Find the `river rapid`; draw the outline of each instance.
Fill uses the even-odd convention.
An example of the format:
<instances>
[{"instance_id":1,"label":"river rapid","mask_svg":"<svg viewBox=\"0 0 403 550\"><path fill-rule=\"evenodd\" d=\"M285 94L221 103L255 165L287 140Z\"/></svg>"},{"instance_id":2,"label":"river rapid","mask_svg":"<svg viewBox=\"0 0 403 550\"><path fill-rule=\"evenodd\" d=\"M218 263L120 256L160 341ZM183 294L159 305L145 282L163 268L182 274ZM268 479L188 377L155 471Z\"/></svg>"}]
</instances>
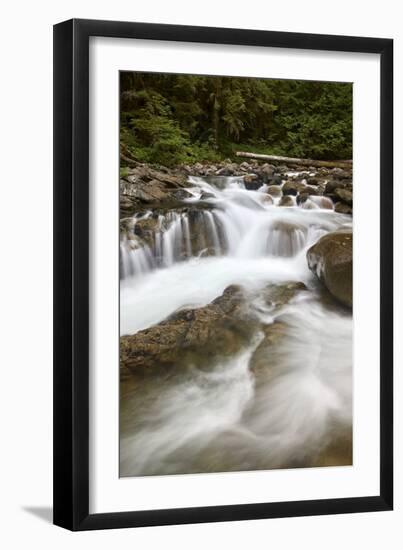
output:
<instances>
[{"instance_id":1,"label":"river rapid","mask_svg":"<svg viewBox=\"0 0 403 550\"><path fill-rule=\"evenodd\" d=\"M323 290L307 265L306 250L323 235L344 226L351 226L351 217L334 212L321 196L311 197L303 204L284 207L278 205L280 198L268 196L266 185L255 191L245 189L242 177L192 177L183 202L184 209L158 214L152 241L135 248L124 238L121 243L121 265L120 328L121 336L130 335L159 323L179 310L204 307L221 295L229 285L243 286L250 307L263 326L270 326L278 320L286 327L284 336L263 348L264 334L258 330L248 345L231 357L217 361L207 369L190 368L173 370L165 376L133 376L121 382L120 409L120 476L157 475L339 465L352 464L352 313L335 303ZM280 308L274 308L262 301L261 294L268 284L282 285L290 282L303 282L309 290L301 290ZM150 211L133 217L133 228L142 221L155 215Z\"/></svg>"}]
</instances>

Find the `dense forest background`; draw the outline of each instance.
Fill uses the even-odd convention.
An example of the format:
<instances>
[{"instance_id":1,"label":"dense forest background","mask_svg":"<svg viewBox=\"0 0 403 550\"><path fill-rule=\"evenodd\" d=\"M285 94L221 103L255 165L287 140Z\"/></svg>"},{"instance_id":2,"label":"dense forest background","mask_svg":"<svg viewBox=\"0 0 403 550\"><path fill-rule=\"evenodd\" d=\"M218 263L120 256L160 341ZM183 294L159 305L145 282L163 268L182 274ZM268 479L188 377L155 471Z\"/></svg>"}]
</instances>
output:
<instances>
[{"instance_id":1,"label":"dense forest background","mask_svg":"<svg viewBox=\"0 0 403 550\"><path fill-rule=\"evenodd\" d=\"M240 150L279 155L331 160L352 158L352 84L346 83L288 80L275 80L251 78L148 73L121 72L121 122L120 137L122 150L136 160L166 165L204 161L215 161L234 156L235 151Z\"/></svg>"}]
</instances>

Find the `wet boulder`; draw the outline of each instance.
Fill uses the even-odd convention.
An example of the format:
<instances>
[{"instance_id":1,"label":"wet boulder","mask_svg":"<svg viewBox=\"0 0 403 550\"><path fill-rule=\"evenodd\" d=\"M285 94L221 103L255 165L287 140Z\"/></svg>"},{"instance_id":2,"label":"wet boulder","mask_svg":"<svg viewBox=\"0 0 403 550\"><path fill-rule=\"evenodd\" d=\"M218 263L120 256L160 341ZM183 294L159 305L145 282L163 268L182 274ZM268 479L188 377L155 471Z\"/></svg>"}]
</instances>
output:
<instances>
[{"instance_id":1,"label":"wet boulder","mask_svg":"<svg viewBox=\"0 0 403 550\"><path fill-rule=\"evenodd\" d=\"M322 209L326 209L333 210L333 203L331 199L329 197L317 195L310 195L309 197L310 201L314 203L317 206Z\"/></svg>"},{"instance_id":2,"label":"wet boulder","mask_svg":"<svg viewBox=\"0 0 403 550\"><path fill-rule=\"evenodd\" d=\"M267 179L267 183L270 185L281 185L283 181L282 177L278 175L272 175L274 176L269 176Z\"/></svg>"},{"instance_id":3,"label":"wet boulder","mask_svg":"<svg viewBox=\"0 0 403 550\"><path fill-rule=\"evenodd\" d=\"M247 300L244 288L232 284L224 290L222 295L204 307L180 310L158 324L133 335L120 337L120 364L121 376L155 374L156 370L166 374L177 368L197 368L206 369L212 366L214 362L232 356L251 344L257 334L266 328L259 318L259 312L250 307L250 299L255 297L249 295ZM300 291L307 289L302 282L289 282L280 285L272 284L256 291L256 297L260 297L262 304L274 311L286 304ZM270 342L271 330L264 333Z\"/></svg>"},{"instance_id":4,"label":"wet boulder","mask_svg":"<svg viewBox=\"0 0 403 550\"><path fill-rule=\"evenodd\" d=\"M344 188L346 184L342 181L340 180L331 180L326 183L325 188L325 193L328 194L332 194L334 193L336 189L340 189Z\"/></svg>"},{"instance_id":5,"label":"wet boulder","mask_svg":"<svg viewBox=\"0 0 403 550\"><path fill-rule=\"evenodd\" d=\"M194 309L186 309L178 312L159 324L130 336L123 336L120 340L121 367L133 373L143 372L149 369L159 368L166 369L178 366L192 365L201 367L218 358L232 355L248 345L256 327L254 322L246 317L245 312L244 294L241 288L233 285L227 288L222 295L205 307Z\"/></svg>"},{"instance_id":6,"label":"wet boulder","mask_svg":"<svg viewBox=\"0 0 403 550\"><path fill-rule=\"evenodd\" d=\"M298 205L304 204L309 198L309 193L305 192L304 193L300 193L296 198L296 201Z\"/></svg>"},{"instance_id":7,"label":"wet boulder","mask_svg":"<svg viewBox=\"0 0 403 550\"><path fill-rule=\"evenodd\" d=\"M318 205L316 205L310 198L304 202L301 206L304 210L315 210L319 208Z\"/></svg>"},{"instance_id":8,"label":"wet boulder","mask_svg":"<svg viewBox=\"0 0 403 550\"><path fill-rule=\"evenodd\" d=\"M326 182L325 187L325 193L330 194L334 193L336 189L345 189L352 190L352 181L351 177L335 177Z\"/></svg>"},{"instance_id":9,"label":"wet boulder","mask_svg":"<svg viewBox=\"0 0 403 550\"><path fill-rule=\"evenodd\" d=\"M282 190L280 186L274 185L269 185L267 189L267 193L273 197L280 197L282 194Z\"/></svg>"},{"instance_id":10,"label":"wet boulder","mask_svg":"<svg viewBox=\"0 0 403 550\"><path fill-rule=\"evenodd\" d=\"M274 177L275 173L275 167L267 163L262 166L260 166L255 170L257 174L258 174L260 179L263 183L267 183Z\"/></svg>"},{"instance_id":11,"label":"wet boulder","mask_svg":"<svg viewBox=\"0 0 403 550\"><path fill-rule=\"evenodd\" d=\"M308 266L316 275L329 291L339 302L348 307L352 308L352 276L353 254L353 237L351 229L346 229L330 233L320 238L319 241L308 250L307 255Z\"/></svg>"},{"instance_id":12,"label":"wet boulder","mask_svg":"<svg viewBox=\"0 0 403 550\"><path fill-rule=\"evenodd\" d=\"M352 205L353 201L353 195L351 190L337 188L334 192L334 193L338 199L339 199L343 202L349 205Z\"/></svg>"},{"instance_id":13,"label":"wet boulder","mask_svg":"<svg viewBox=\"0 0 403 550\"><path fill-rule=\"evenodd\" d=\"M279 203L278 206L285 207L290 207L294 206L294 201L292 197L288 195L286 195L281 198Z\"/></svg>"},{"instance_id":14,"label":"wet boulder","mask_svg":"<svg viewBox=\"0 0 403 550\"><path fill-rule=\"evenodd\" d=\"M262 200L263 204L266 205L272 205L274 202L272 196L269 194L265 194L267 195L263 195Z\"/></svg>"},{"instance_id":15,"label":"wet boulder","mask_svg":"<svg viewBox=\"0 0 403 550\"><path fill-rule=\"evenodd\" d=\"M306 185L301 185L300 183L292 181L288 181L282 186L282 191L284 195L292 195L296 196L300 190L302 190L305 186Z\"/></svg>"},{"instance_id":16,"label":"wet boulder","mask_svg":"<svg viewBox=\"0 0 403 550\"><path fill-rule=\"evenodd\" d=\"M262 184L256 174L248 174L244 176L244 180L243 181L246 189L249 190L256 190L260 188Z\"/></svg>"},{"instance_id":17,"label":"wet boulder","mask_svg":"<svg viewBox=\"0 0 403 550\"><path fill-rule=\"evenodd\" d=\"M351 206L342 202L337 202L335 205L335 212L343 214L347 214L351 215L353 211Z\"/></svg>"},{"instance_id":18,"label":"wet boulder","mask_svg":"<svg viewBox=\"0 0 403 550\"><path fill-rule=\"evenodd\" d=\"M275 168L273 165L266 163L263 166L262 164L261 171L260 169L261 174L267 177L268 177L272 176L275 172Z\"/></svg>"},{"instance_id":19,"label":"wet boulder","mask_svg":"<svg viewBox=\"0 0 403 550\"><path fill-rule=\"evenodd\" d=\"M228 177L233 175L235 170L230 165L226 165L216 170L215 175L219 176L223 176Z\"/></svg>"},{"instance_id":20,"label":"wet boulder","mask_svg":"<svg viewBox=\"0 0 403 550\"><path fill-rule=\"evenodd\" d=\"M286 304L295 297L298 292L307 290L306 285L302 282L297 282L292 281L281 284L270 284L265 287L261 292L266 304L269 304L274 307L278 307L282 306ZM292 224L284 224L290 226Z\"/></svg>"},{"instance_id":21,"label":"wet boulder","mask_svg":"<svg viewBox=\"0 0 403 550\"><path fill-rule=\"evenodd\" d=\"M307 185L303 188L302 192L304 193L308 193L310 195L317 195L322 193L319 192L319 188L311 185Z\"/></svg>"}]
</instances>

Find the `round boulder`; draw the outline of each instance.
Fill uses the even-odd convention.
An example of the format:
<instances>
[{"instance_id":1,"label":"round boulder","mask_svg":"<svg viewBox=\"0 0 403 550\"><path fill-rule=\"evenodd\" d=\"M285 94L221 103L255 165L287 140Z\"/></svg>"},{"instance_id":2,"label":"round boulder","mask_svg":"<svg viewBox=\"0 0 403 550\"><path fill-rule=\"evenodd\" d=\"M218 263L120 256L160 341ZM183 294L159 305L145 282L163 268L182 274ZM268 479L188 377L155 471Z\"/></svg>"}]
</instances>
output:
<instances>
[{"instance_id":1,"label":"round boulder","mask_svg":"<svg viewBox=\"0 0 403 550\"><path fill-rule=\"evenodd\" d=\"M339 302L348 307L352 308L352 275L353 253L353 237L351 229L346 229L330 233L320 238L318 242L309 249L307 253L307 257L308 265L311 270L326 287L329 291Z\"/></svg>"},{"instance_id":2,"label":"round boulder","mask_svg":"<svg viewBox=\"0 0 403 550\"><path fill-rule=\"evenodd\" d=\"M328 197L316 195L310 195L310 200L316 204L319 208L333 210L333 204L332 200Z\"/></svg>"},{"instance_id":3,"label":"round boulder","mask_svg":"<svg viewBox=\"0 0 403 550\"><path fill-rule=\"evenodd\" d=\"M292 197L288 195L286 195L282 197L278 205L278 206L285 207L290 207L294 206L294 201Z\"/></svg>"},{"instance_id":4,"label":"round boulder","mask_svg":"<svg viewBox=\"0 0 403 550\"><path fill-rule=\"evenodd\" d=\"M264 194L262 200L263 204L268 205L272 205L273 203L273 199L271 195L267 194Z\"/></svg>"},{"instance_id":5,"label":"round boulder","mask_svg":"<svg viewBox=\"0 0 403 550\"><path fill-rule=\"evenodd\" d=\"M265 163L261 168L260 172L263 178L263 181L267 182L273 175L275 171L274 165L273 167L272 165Z\"/></svg>"},{"instance_id":6,"label":"round boulder","mask_svg":"<svg viewBox=\"0 0 403 550\"><path fill-rule=\"evenodd\" d=\"M290 181L288 181L283 185L282 190L284 195L292 195L296 196L297 195L299 191L301 191L304 186L296 182Z\"/></svg>"},{"instance_id":7,"label":"round boulder","mask_svg":"<svg viewBox=\"0 0 403 550\"><path fill-rule=\"evenodd\" d=\"M246 189L249 190L257 190L262 185L258 178L259 177L255 174L248 174L244 176L244 184Z\"/></svg>"},{"instance_id":8,"label":"round boulder","mask_svg":"<svg viewBox=\"0 0 403 550\"><path fill-rule=\"evenodd\" d=\"M280 197L282 194L282 190L280 186L274 185L270 185L267 189L267 193L273 197Z\"/></svg>"}]
</instances>

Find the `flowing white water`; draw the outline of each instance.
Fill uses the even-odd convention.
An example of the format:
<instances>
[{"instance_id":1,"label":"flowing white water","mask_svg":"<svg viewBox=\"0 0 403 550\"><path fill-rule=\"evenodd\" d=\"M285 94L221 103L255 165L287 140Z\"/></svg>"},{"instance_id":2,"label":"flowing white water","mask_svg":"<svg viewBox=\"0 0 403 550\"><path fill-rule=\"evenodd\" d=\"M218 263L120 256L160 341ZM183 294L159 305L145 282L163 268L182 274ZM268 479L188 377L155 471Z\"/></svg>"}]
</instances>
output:
<instances>
[{"instance_id":1,"label":"flowing white water","mask_svg":"<svg viewBox=\"0 0 403 550\"><path fill-rule=\"evenodd\" d=\"M229 429L240 421L243 411L254 395L254 380L248 366L252 353L260 339L256 337L256 341L251 347L229 361L217 365L212 372L194 370L187 376L173 384L169 384L158 400L158 406L148 410L142 420L146 422L146 429L124 437L121 447L121 472L123 476L127 467L128 474L143 473L154 473L169 456L190 445L192 458L224 430ZM179 467L177 461L165 473L175 473ZM189 452L185 452L186 462L190 459ZM132 452L139 448L143 452Z\"/></svg>"},{"instance_id":2,"label":"flowing white water","mask_svg":"<svg viewBox=\"0 0 403 550\"><path fill-rule=\"evenodd\" d=\"M220 295L230 284L240 284L251 294L250 305L264 325L279 321L286 324L286 333L280 342L265 348L262 334L258 333L249 347L230 359L223 360L204 373L194 368L174 373L162 382L149 378L133 384L129 382L121 407L121 475L139 475L255 469L312 465L315 457L337 438L348 439L351 427L351 354L352 321L349 313L322 303L316 290L316 280L307 267L306 251L321 235L351 222L351 218L335 213L317 199L312 200L313 209L298 207L280 207L266 203L266 190L246 191L241 178L216 178L208 181L193 177L186 204L192 207L207 203L210 209L202 209L192 216L189 211L160 215L153 245L136 248L125 240L121 244L122 279L121 284L121 335L132 334L158 323L180 309L204 306ZM259 302L259 290L269 283L283 283L302 280L312 291L300 293L289 305L275 312ZM210 256L203 257L203 247L208 247Z\"/></svg>"},{"instance_id":3,"label":"flowing white water","mask_svg":"<svg viewBox=\"0 0 403 550\"><path fill-rule=\"evenodd\" d=\"M136 236L136 224L145 219L149 220L151 212L133 220L133 240L126 239L121 242L121 275L123 279L149 272L159 267L168 267L178 262L186 260L193 256L197 257L207 251L215 255L225 254L240 257L293 256L303 248L314 242L322 233L335 229L344 223L348 223L348 218L329 209L329 199L322 197L312 197L299 207L281 208L267 202L268 197L263 186L260 191L249 191L244 188L242 178L211 178L216 185L201 178L191 178L192 186L189 190L189 198L184 204L194 208L191 212L169 212L164 215L159 214L156 226L154 242L145 246ZM210 209L196 208L207 205Z\"/></svg>"}]
</instances>

